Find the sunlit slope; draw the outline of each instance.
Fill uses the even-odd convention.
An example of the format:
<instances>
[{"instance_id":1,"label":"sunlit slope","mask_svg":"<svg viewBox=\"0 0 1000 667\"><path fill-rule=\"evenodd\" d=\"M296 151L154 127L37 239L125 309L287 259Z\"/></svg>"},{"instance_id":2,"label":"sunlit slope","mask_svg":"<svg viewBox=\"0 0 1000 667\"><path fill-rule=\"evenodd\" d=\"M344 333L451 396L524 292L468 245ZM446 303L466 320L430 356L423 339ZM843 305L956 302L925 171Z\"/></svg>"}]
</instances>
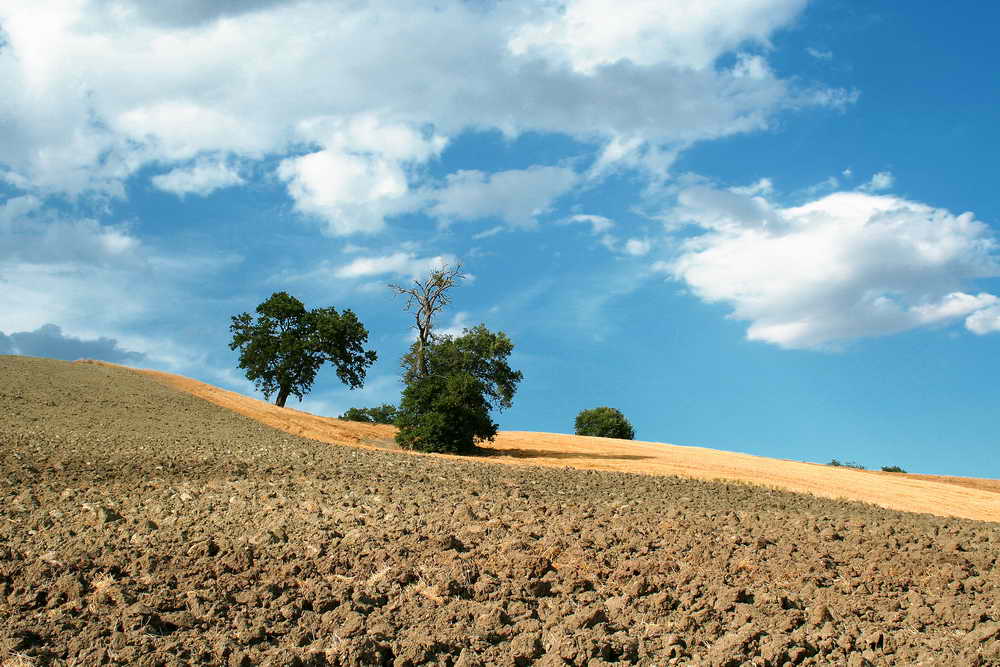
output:
<instances>
[{"instance_id":1,"label":"sunlit slope","mask_svg":"<svg viewBox=\"0 0 1000 667\"><path fill-rule=\"evenodd\" d=\"M823 497L856 500L898 510L1000 522L1000 481L996 480L874 472L774 459L698 447L543 433L508 431L499 434L483 459L498 463L539 465L662 475L676 475L690 478L744 482L812 494ZM368 447L392 447L395 428L388 426L364 424L317 416L290 408L283 408L181 376L151 370L138 370L162 383L292 434L334 444Z\"/></svg>"}]
</instances>

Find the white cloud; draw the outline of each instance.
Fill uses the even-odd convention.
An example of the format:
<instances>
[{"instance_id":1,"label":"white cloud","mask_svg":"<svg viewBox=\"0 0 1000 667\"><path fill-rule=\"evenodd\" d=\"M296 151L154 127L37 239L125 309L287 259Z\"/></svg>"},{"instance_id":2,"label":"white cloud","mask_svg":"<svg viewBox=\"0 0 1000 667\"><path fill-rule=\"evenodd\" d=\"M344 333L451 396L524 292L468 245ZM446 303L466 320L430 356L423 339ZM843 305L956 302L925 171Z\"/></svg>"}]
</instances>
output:
<instances>
[{"instance_id":1,"label":"white cloud","mask_svg":"<svg viewBox=\"0 0 1000 667\"><path fill-rule=\"evenodd\" d=\"M612 173L625 169L632 169L642 172L653 181L662 181L668 177L670 168L676 160L683 146L684 141L669 149L649 142L640 137L625 139L619 136L613 136L604 146L587 174L590 180L598 180Z\"/></svg>"},{"instance_id":2,"label":"white cloud","mask_svg":"<svg viewBox=\"0 0 1000 667\"><path fill-rule=\"evenodd\" d=\"M760 178L757 182L747 186L733 187L728 189L732 192L739 194L752 196L755 195L769 195L774 192L773 183L769 178Z\"/></svg>"},{"instance_id":3,"label":"white cloud","mask_svg":"<svg viewBox=\"0 0 1000 667\"><path fill-rule=\"evenodd\" d=\"M454 255L441 255L430 257L417 257L415 253L403 252L397 252L386 256L368 257L360 257L347 264L337 268L333 272L335 277L352 279L383 275L394 275L416 279L424 277L433 271L441 268L446 265L455 266L459 263Z\"/></svg>"},{"instance_id":4,"label":"white cloud","mask_svg":"<svg viewBox=\"0 0 1000 667\"><path fill-rule=\"evenodd\" d=\"M809 55L818 60L826 61L830 61L833 59L833 55L832 51L827 50L823 50L812 47L808 47L806 50Z\"/></svg>"},{"instance_id":5,"label":"white cloud","mask_svg":"<svg viewBox=\"0 0 1000 667\"><path fill-rule=\"evenodd\" d=\"M979 335L1000 332L1000 306L993 305L973 313L967 317L965 323L967 328L974 333Z\"/></svg>"},{"instance_id":6,"label":"white cloud","mask_svg":"<svg viewBox=\"0 0 1000 667\"><path fill-rule=\"evenodd\" d=\"M278 169L278 176L287 183L288 191L299 211L327 222L327 231L333 235L379 231L388 217L420 208L423 200L411 191L408 173L413 167L439 155L448 141L443 136L420 132L405 124L385 122L370 114L363 114L346 120L333 117L311 118L299 124L297 133L304 139L325 146L322 150L283 160Z\"/></svg>"},{"instance_id":7,"label":"white cloud","mask_svg":"<svg viewBox=\"0 0 1000 667\"><path fill-rule=\"evenodd\" d=\"M875 173L868 182L858 188L867 192L879 192L891 189L895 182L895 179L892 173L887 171Z\"/></svg>"},{"instance_id":8,"label":"white cloud","mask_svg":"<svg viewBox=\"0 0 1000 667\"><path fill-rule=\"evenodd\" d=\"M469 313L464 311L459 311L453 315L451 321L447 326L435 329L434 336L445 336L456 337L461 336L466 328L471 328L473 325L469 318ZM412 339L415 340L415 332Z\"/></svg>"},{"instance_id":9,"label":"white cloud","mask_svg":"<svg viewBox=\"0 0 1000 667\"><path fill-rule=\"evenodd\" d=\"M805 0L700 0L696 2L664 2L660 0L568 0L552 4L552 16L520 27L509 42L514 53L536 53L585 73L624 59L639 65L669 64L697 70L712 66L719 56L750 41L767 44L770 33L796 16L805 4Z\"/></svg>"},{"instance_id":10,"label":"white cloud","mask_svg":"<svg viewBox=\"0 0 1000 667\"><path fill-rule=\"evenodd\" d=\"M242 184L244 180L235 168L221 161L215 161L203 159L188 167L179 167L168 172L153 177L152 182L159 189L182 197L188 194L196 194L200 196L206 196L219 189Z\"/></svg>"},{"instance_id":11,"label":"white cloud","mask_svg":"<svg viewBox=\"0 0 1000 667\"><path fill-rule=\"evenodd\" d=\"M1000 275L1000 264L995 257L996 243L988 227L968 213L959 215L903 199L857 193L836 193L800 207L780 209L764 199L699 186L680 193L678 216L702 228L704 232L685 241L676 260L658 268L667 270L704 301L730 304L733 318L750 321L747 337L789 348L816 348L855 338L884 335L967 317L967 326L978 333L990 330L996 296L967 293L968 285L977 278Z\"/></svg>"},{"instance_id":12,"label":"white cloud","mask_svg":"<svg viewBox=\"0 0 1000 667\"><path fill-rule=\"evenodd\" d=\"M522 170L511 170L489 174L478 171L462 171L449 175L445 185L432 193L436 203L429 208L429 213L447 222L458 220L499 219L514 227L532 227L539 217L549 211L555 200L573 187L580 177L572 170L564 167L536 166Z\"/></svg>"},{"instance_id":13,"label":"white cloud","mask_svg":"<svg viewBox=\"0 0 1000 667\"><path fill-rule=\"evenodd\" d=\"M578 214L561 221L560 224L567 224L576 223L589 224L591 227L591 233L595 235L605 233L611 230L615 225L614 221L603 216L584 214Z\"/></svg>"},{"instance_id":14,"label":"white cloud","mask_svg":"<svg viewBox=\"0 0 1000 667\"><path fill-rule=\"evenodd\" d=\"M637 257L647 255L652 248L652 242L647 239L634 239L628 239L624 245L623 250L626 254Z\"/></svg>"},{"instance_id":15,"label":"white cloud","mask_svg":"<svg viewBox=\"0 0 1000 667\"><path fill-rule=\"evenodd\" d=\"M256 0L245 4L149 3L126 0L35 0L0 6L7 44L0 51L0 172L32 191L125 196L123 182L148 163L177 168L205 153L242 161L286 156L281 173L300 211L327 221L333 234L377 229L384 217L421 206L405 196L419 185L418 168L441 150L443 139L471 128L496 128L510 135L531 131L567 134L596 147L619 141L632 147L619 157L650 170L664 170L677 151L690 143L766 127L773 113L807 104L843 104L843 91L811 90L805 95L773 74L761 56L741 57L732 68L716 67L717 58L750 42L766 44L770 34L794 20L806 0L720 0L668 3L634 0L611 11L607 0L577 0L549 11L525 0L484 6L452 0L435 4L402 5L394 2L309 3ZM328 168L329 182L319 177Z\"/></svg>"}]
</instances>

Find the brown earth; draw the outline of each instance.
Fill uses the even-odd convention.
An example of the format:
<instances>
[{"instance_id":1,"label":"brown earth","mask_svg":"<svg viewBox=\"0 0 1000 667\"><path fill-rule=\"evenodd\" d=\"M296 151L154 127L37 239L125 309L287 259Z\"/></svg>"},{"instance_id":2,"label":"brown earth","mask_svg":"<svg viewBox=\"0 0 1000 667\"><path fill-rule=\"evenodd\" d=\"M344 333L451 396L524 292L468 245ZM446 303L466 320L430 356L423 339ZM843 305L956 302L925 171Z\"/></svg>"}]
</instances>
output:
<instances>
[{"instance_id":1,"label":"brown earth","mask_svg":"<svg viewBox=\"0 0 1000 667\"><path fill-rule=\"evenodd\" d=\"M0 664L418 665L569 665L1000 664L1000 573L997 568L1000 524L909 513L743 484L539 466L505 466L358 447L339 447L290 435L123 369L0 355Z\"/></svg>"},{"instance_id":2,"label":"brown earth","mask_svg":"<svg viewBox=\"0 0 1000 667\"><path fill-rule=\"evenodd\" d=\"M675 475L698 479L744 482L826 497L862 501L893 509L989 521L1000 521L1000 480L860 471L709 449L656 443L542 433L506 431L481 449L490 462L538 465L661 475ZM157 371L140 370L158 381L287 432L329 443L393 447L394 427L342 421L274 405L184 377Z\"/></svg>"}]
</instances>

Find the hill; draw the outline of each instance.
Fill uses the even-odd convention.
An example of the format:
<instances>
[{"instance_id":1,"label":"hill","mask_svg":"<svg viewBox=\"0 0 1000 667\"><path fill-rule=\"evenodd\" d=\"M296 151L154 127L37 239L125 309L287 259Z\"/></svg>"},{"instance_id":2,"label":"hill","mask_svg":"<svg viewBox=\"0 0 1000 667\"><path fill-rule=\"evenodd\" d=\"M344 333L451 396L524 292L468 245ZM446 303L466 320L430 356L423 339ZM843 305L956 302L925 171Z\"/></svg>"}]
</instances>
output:
<instances>
[{"instance_id":1,"label":"hill","mask_svg":"<svg viewBox=\"0 0 1000 667\"><path fill-rule=\"evenodd\" d=\"M496 463L524 464L661 475L675 475L695 479L743 482L836 499L858 500L891 509L1000 522L1000 480L890 473L831 467L696 447L558 434L506 431L484 447L484 457L473 457ZM347 422L274 405L181 376L155 371L139 370L155 380L284 431L328 443L393 448L394 427Z\"/></svg>"},{"instance_id":2,"label":"hill","mask_svg":"<svg viewBox=\"0 0 1000 667\"><path fill-rule=\"evenodd\" d=\"M134 372L112 367L0 356L0 664L310 664L466 665L665 664L996 664L1000 659L997 551L1000 525L902 512L759 487L661 476L414 456L373 446L339 447L285 433Z\"/></svg>"}]
</instances>

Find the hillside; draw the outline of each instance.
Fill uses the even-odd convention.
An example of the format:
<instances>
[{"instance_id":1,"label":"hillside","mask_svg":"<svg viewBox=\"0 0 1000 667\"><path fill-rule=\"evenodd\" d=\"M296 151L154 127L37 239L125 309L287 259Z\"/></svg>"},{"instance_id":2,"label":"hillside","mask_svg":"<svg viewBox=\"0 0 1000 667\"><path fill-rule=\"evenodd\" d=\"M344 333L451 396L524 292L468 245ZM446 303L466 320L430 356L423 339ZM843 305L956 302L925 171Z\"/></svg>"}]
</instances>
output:
<instances>
[{"instance_id":1,"label":"hillside","mask_svg":"<svg viewBox=\"0 0 1000 667\"><path fill-rule=\"evenodd\" d=\"M485 447L488 455L479 459L497 463L524 464L661 475L676 475L696 479L744 482L825 497L861 501L892 509L989 521L1000 521L1000 480L860 471L695 447L556 434L506 431ZM277 406L187 378L157 371L139 371L166 385L189 393L289 433L329 443L393 448L392 439L395 431L392 427L348 422Z\"/></svg>"},{"instance_id":2,"label":"hillside","mask_svg":"<svg viewBox=\"0 0 1000 667\"><path fill-rule=\"evenodd\" d=\"M356 431L356 447L335 446L285 433L139 374L115 367L0 356L0 660L2 664L416 665L795 664L997 664L1000 659L997 552L1000 524L901 512L762 487L648 475L412 455L376 447L385 430Z\"/></svg>"}]
</instances>

